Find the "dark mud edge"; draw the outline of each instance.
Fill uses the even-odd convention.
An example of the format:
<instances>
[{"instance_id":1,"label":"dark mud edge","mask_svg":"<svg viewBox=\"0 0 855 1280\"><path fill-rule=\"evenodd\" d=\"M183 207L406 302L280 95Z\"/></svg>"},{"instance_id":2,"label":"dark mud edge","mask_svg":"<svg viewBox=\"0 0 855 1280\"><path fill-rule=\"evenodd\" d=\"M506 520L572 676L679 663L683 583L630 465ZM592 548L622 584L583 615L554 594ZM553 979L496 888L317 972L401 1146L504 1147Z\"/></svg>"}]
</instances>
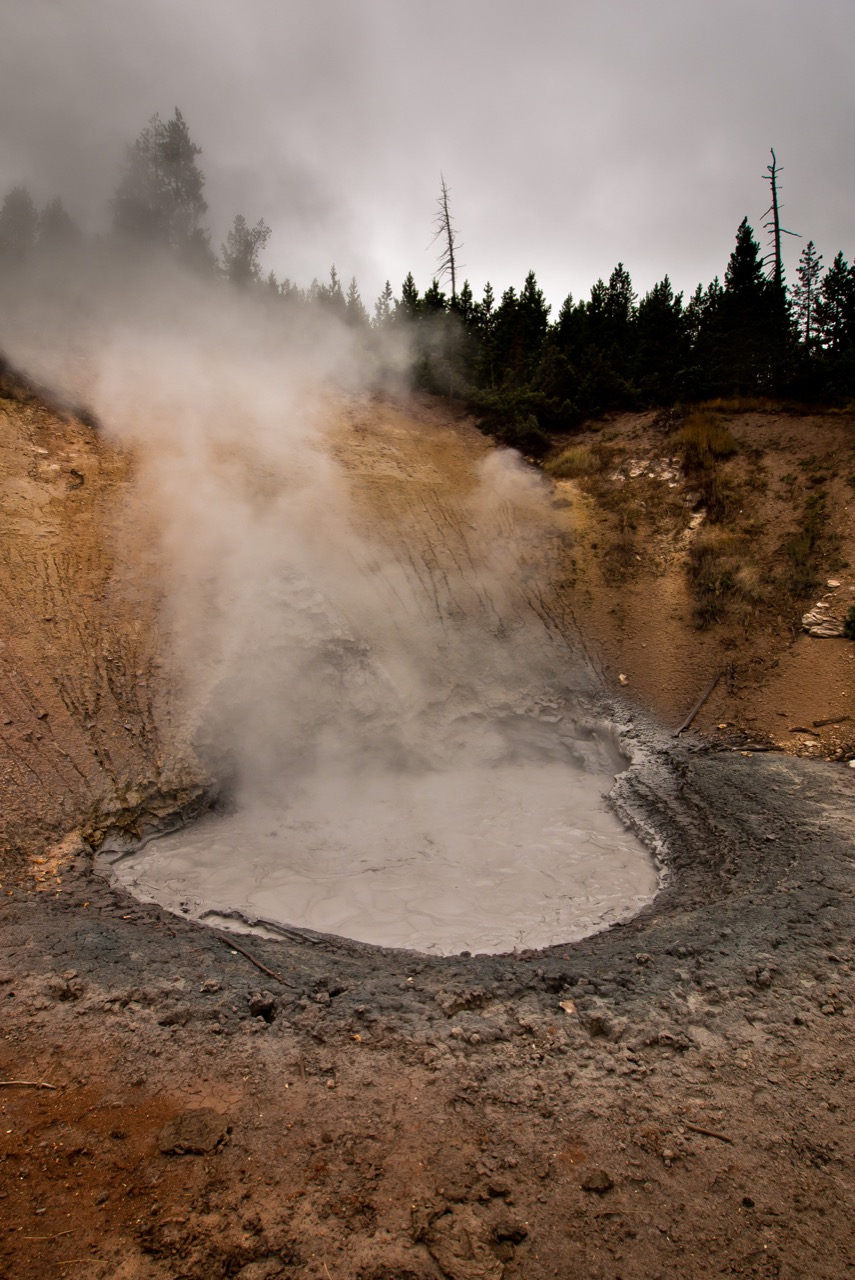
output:
<instances>
[{"instance_id":1,"label":"dark mud edge","mask_svg":"<svg viewBox=\"0 0 855 1280\"><path fill-rule=\"evenodd\" d=\"M677 742L637 714L620 726L621 741L631 764L617 780L612 798L617 811L651 849L663 872L658 898L631 920L576 943L500 956L465 955L442 959L294 930L279 938L230 936L140 902L93 872L91 852L82 848L64 869L61 884L34 885L31 869L14 868L4 875L0 925L5 985L23 979L54 983L67 974L123 1005L153 992L178 1026L216 1016L225 1035L239 1029L261 992L264 1017L316 1034L320 1017L325 1040L351 1034L363 1026L378 1043L426 1044L454 1035L474 1052L486 1048L501 1020L487 1014L516 1014L523 1006L537 1017L566 1000L593 1035L612 1040L644 1031L678 1047L690 1029L730 1012L761 1021L772 1007L798 1023L802 978L828 983L855 943L855 774L840 766L771 754L753 755L714 751L699 739Z\"/></svg>"}]
</instances>

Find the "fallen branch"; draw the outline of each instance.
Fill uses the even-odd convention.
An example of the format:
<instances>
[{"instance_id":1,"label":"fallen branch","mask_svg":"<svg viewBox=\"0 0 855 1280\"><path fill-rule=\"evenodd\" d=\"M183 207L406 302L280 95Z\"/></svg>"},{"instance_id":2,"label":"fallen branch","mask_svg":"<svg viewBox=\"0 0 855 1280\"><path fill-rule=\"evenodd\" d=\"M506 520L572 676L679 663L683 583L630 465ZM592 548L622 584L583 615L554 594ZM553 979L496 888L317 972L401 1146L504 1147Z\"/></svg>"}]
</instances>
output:
<instances>
[{"instance_id":1,"label":"fallen branch","mask_svg":"<svg viewBox=\"0 0 855 1280\"><path fill-rule=\"evenodd\" d=\"M262 972L284 985L292 988L296 985L276 972L267 967L248 952L230 939L217 935L225 946L232 950L237 952L246 958L257 968Z\"/></svg>"},{"instance_id":2,"label":"fallen branch","mask_svg":"<svg viewBox=\"0 0 855 1280\"><path fill-rule=\"evenodd\" d=\"M673 736L678 737L691 725L695 717L712 693L723 673L719 670L713 677L705 691L695 704L682 724L674 732Z\"/></svg>"},{"instance_id":3,"label":"fallen branch","mask_svg":"<svg viewBox=\"0 0 855 1280\"><path fill-rule=\"evenodd\" d=\"M55 1239L73 1233L73 1229L69 1229L54 1234L33 1236L26 1236L22 1238L29 1241L38 1241Z\"/></svg>"},{"instance_id":4,"label":"fallen branch","mask_svg":"<svg viewBox=\"0 0 855 1280\"><path fill-rule=\"evenodd\" d=\"M46 1082L39 1082L20 1080L0 1080L0 1087L28 1087L43 1088L52 1090L56 1090L57 1086Z\"/></svg>"},{"instance_id":5,"label":"fallen branch","mask_svg":"<svg viewBox=\"0 0 855 1280\"><path fill-rule=\"evenodd\" d=\"M848 714L835 717L822 719L812 721L814 728L820 728L847 722L852 718Z\"/></svg>"},{"instance_id":6,"label":"fallen branch","mask_svg":"<svg viewBox=\"0 0 855 1280\"><path fill-rule=\"evenodd\" d=\"M729 1136L720 1132L713 1130L685 1121L682 1122L685 1128L701 1135L716 1139L729 1144L733 1144L733 1139Z\"/></svg>"}]
</instances>

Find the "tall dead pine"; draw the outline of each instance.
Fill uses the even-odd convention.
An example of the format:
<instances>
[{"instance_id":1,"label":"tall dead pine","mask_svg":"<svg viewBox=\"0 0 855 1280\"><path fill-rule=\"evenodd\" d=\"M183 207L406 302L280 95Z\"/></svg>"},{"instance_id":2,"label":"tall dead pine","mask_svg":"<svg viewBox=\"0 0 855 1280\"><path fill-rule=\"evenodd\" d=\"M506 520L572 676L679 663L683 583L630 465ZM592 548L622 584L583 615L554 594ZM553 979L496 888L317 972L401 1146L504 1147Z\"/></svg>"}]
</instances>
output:
<instances>
[{"instance_id":1,"label":"tall dead pine","mask_svg":"<svg viewBox=\"0 0 855 1280\"><path fill-rule=\"evenodd\" d=\"M459 264L457 259L458 251L463 246L458 243L456 230L451 219L449 200L449 187L441 173L441 191L437 201L438 210L435 221L436 231L432 243L440 241L442 247L438 262L438 278L449 277L451 288L451 302L457 302L457 275Z\"/></svg>"}]
</instances>

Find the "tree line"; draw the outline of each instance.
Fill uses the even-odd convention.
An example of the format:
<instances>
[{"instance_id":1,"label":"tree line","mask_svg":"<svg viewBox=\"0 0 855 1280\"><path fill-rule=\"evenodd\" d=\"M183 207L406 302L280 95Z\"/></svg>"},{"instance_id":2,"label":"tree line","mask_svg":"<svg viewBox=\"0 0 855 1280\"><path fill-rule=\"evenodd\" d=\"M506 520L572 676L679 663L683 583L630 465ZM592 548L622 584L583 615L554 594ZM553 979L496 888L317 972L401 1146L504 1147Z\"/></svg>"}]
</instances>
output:
<instances>
[{"instance_id":1,"label":"tree line","mask_svg":"<svg viewBox=\"0 0 855 1280\"><path fill-rule=\"evenodd\" d=\"M723 397L770 397L846 405L855 397L855 269L839 251L828 268L811 240L802 251L793 286L786 284L781 264L775 158L771 167L774 254L765 256L746 218L741 222L724 275L687 297L674 291L668 275L639 299L624 263L594 284L587 299L566 298L554 317L532 270L518 290L510 286L498 298L489 282L477 300L467 279L459 286L459 247L446 180L442 179L435 233L441 249L436 277L422 293L409 272L397 296L388 280L369 313L354 277L346 287L333 266L326 281L313 280L307 289L262 271L262 258L272 232L265 222L236 215L217 254L210 241L200 153L178 108L168 121L154 115L127 150L112 201L110 231L96 242L88 241L59 198L38 210L25 186L13 187L0 206L0 270L13 272L110 249L141 258L154 252L231 287L255 292L291 308L324 308L380 343L391 332L402 335L413 351L415 383L425 389L464 398L480 415L487 430L533 454L546 447L551 433L567 431L593 413Z\"/></svg>"}]
</instances>

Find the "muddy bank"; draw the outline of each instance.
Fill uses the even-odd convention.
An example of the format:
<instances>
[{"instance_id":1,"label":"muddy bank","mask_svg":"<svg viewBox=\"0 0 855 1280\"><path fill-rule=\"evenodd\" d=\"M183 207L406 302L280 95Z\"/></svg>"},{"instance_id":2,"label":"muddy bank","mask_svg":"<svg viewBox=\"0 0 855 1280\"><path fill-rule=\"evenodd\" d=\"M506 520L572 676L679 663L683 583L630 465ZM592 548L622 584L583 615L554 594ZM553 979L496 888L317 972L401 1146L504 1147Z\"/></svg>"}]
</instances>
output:
<instances>
[{"instance_id":1,"label":"muddy bank","mask_svg":"<svg viewBox=\"0 0 855 1280\"><path fill-rule=\"evenodd\" d=\"M322 989L324 975L342 988L322 1004L325 1026L349 1025L356 1008L366 1005L420 1039L443 1027L447 1014L436 1006L437 992L459 982L480 990L463 1022L483 1031L484 1008L524 990L536 994L544 1009L555 1011L555 996L582 982L581 1007L601 999L622 1015L645 1016L645 1008L668 997L667 1018L716 1019L768 989L771 998L814 964L829 965L827 934L842 935L855 924L851 902L855 800L850 772L781 756L743 756L709 751L702 743L673 746L647 727L626 736L638 753L637 762L619 779L614 798L619 812L657 855L665 881L654 902L630 921L571 945L492 956L432 957L422 953L378 948L297 929L280 940L244 934L233 939L289 981L279 984L278 1003L285 1009ZM192 951L216 966L217 979L225 983L254 977L243 959L227 956L227 936L131 898L92 870L91 854L81 848L35 888L25 873L5 880L4 931L14 957L23 948L31 977L74 967L85 982L109 973L113 982L130 985L183 967ZM190 990L183 998L191 1009L210 1011L211 1001ZM685 974L675 979L675 955L688 961ZM400 974L420 976L401 991ZM754 971L770 970L758 985ZM449 1001L465 1010L467 999Z\"/></svg>"},{"instance_id":2,"label":"muddy bank","mask_svg":"<svg viewBox=\"0 0 855 1280\"><path fill-rule=\"evenodd\" d=\"M702 743L673 745L645 727L633 729L638 760L619 785L619 805L667 857L668 882L656 901L630 923L570 946L506 956L438 959L315 937L231 939L128 898L93 875L83 852L37 890L23 877L4 886L3 1078L45 1081L57 1088L3 1090L6 1170L2 1256L17 1276L43 1276L54 1259L84 1256L94 1275L165 1276L560 1276L578 1268L597 1276L847 1275L853 1160L848 1111L852 1104L853 802L850 772L803 760L708 752ZM169 1153L170 1121L198 1154ZM56 1250L64 1229L75 1234L75 1250Z\"/></svg>"}]
</instances>

